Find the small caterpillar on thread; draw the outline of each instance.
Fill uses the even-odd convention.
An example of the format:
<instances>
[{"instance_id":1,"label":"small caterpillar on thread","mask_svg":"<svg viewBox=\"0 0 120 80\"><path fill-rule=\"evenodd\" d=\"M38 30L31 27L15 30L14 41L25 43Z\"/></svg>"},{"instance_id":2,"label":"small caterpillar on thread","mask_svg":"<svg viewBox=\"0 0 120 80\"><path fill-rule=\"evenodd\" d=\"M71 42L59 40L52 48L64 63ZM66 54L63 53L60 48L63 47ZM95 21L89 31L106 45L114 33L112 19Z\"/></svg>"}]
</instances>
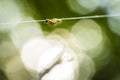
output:
<instances>
[{"instance_id":1,"label":"small caterpillar on thread","mask_svg":"<svg viewBox=\"0 0 120 80\"><path fill-rule=\"evenodd\" d=\"M56 25L61 23L63 21L60 19L54 18L52 19L46 19L45 22L46 24L51 25Z\"/></svg>"},{"instance_id":2,"label":"small caterpillar on thread","mask_svg":"<svg viewBox=\"0 0 120 80\"><path fill-rule=\"evenodd\" d=\"M18 23L29 23L40 22L44 22L49 25L53 26L59 24L63 21L68 20L73 20L86 19L90 19L91 17L91 19L95 18L99 18L112 17L120 17L120 14L111 14L109 15L101 15L87 16L78 17L64 18L55 18L51 19L39 20L27 20L29 21L25 20L27 21L14 22L11 23L9 22L0 23L0 24L4 25Z\"/></svg>"}]
</instances>

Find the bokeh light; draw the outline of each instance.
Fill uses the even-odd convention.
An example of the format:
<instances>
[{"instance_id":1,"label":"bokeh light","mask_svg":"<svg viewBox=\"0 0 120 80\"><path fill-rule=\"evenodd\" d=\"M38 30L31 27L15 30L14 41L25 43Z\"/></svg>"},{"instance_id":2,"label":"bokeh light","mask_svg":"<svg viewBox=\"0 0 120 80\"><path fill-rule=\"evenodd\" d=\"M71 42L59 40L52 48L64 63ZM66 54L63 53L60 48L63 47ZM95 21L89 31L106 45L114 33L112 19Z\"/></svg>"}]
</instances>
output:
<instances>
[{"instance_id":1,"label":"bokeh light","mask_svg":"<svg viewBox=\"0 0 120 80\"><path fill-rule=\"evenodd\" d=\"M77 42L81 49L86 50L92 49L96 47L101 43L102 39L102 32L100 26L93 21L94 20L87 19L86 20L82 20L75 24L72 28L71 32L72 32L74 36L73 40L75 38L76 43Z\"/></svg>"},{"instance_id":2,"label":"bokeh light","mask_svg":"<svg viewBox=\"0 0 120 80\"><path fill-rule=\"evenodd\" d=\"M68 0L68 5L70 6L70 10L71 9L75 12L81 14L87 14L94 11L95 9L96 11L96 9L100 4L100 0L86 0L88 1L84 0L73 0L75 1L71 0Z\"/></svg>"}]
</instances>

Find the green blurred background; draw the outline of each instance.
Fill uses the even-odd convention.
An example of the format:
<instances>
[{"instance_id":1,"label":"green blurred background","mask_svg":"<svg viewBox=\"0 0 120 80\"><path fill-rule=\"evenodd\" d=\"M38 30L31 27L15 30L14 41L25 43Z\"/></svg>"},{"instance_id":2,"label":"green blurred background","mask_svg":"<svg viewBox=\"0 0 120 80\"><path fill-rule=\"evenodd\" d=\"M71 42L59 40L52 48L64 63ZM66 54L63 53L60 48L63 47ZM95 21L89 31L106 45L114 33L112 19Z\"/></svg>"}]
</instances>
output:
<instances>
[{"instance_id":1,"label":"green blurred background","mask_svg":"<svg viewBox=\"0 0 120 80\"><path fill-rule=\"evenodd\" d=\"M103 2L100 2L100 0L95 1L95 0L49 0L4 0L0 0L0 21L3 22L8 22L13 20L13 22L21 18L27 20L28 17L32 17L34 19L44 19L59 18L76 17L81 16L100 15L106 14L107 15L112 13L116 13L119 14L119 11L116 10L120 8L120 7L118 4L120 1L116 0L103 0ZM102 49L100 53L101 55L95 58L92 58L95 63L96 67L96 72L94 76L93 76L91 80L120 80L120 34L120 24L119 26L120 19L119 21L120 18L111 18L113 23L109 23L109 19L107 18L101 18L97 19L91 19L93 20L101 27L102 31L102 32L109 40L101 44L103 44L108 45L103 49ZM19 56L20 54L21 47L16 47L15 42L15 40L11 39L11 34L15 34L15 36L22 38L25 38L18 35L22 33L17 33L19 32L27 26L27 28L28 30L23 31L23 34L30 34L28 33L29 29L28 29L31 24L27 23L25 25L24 24L16 25L6 25L0 24L0 69L1 67L0 74L0 80L9 80L9 74L8 74L6 69L6 64L16 56ZM43 32L48 34L54 30L58 28L62 28L71 31L73 25L79 21L80 20L72 20L68 21L64 21L60 24L55 26L56 27L52 27L43 23L39 23L36 25L41 25L37 28L39 29L40 28ZM26 71L24 72L27 74L23 75L26 79L23 80L31 80L31 78L30 74ZM109 54L109 56L107 56L107 60L105 59L104 59L99 62L99 58L106 56L106 54ZM98 52L97 49L92 51L86 51L89 53L94 53ZM79 4L79 7L77 1L83 1L83 3ZM72 9L73 5L72 7L71 4L73 2L75 8ZM17 66L12 66L12 68L10 64L11 69L10 67L11 71L13 68ZM84 10L83 11L83 13L78 11L79 10ZM38 32L39 33L35 33L35 36L40 33ZM92 7L91 6L95 4L98 4ZM14 80L16 79L11 78L10 80ZM116 27L113 26L117 26L117 29L113 29L116 28ZM17 74L20 75L23 73L21 71L21 74ZM99 67L99 64L102 64L102 66L100 65ZM87 5L88 6L83 6L83 5ZM27 35L25 37L27 40L28 38L26 38ZM32 32L30 33L31 35L32 33ZM7 65L7 66L8 68L9 66ZM19 79L20 80L23 78Z\"/></svg>"}]
</instances>

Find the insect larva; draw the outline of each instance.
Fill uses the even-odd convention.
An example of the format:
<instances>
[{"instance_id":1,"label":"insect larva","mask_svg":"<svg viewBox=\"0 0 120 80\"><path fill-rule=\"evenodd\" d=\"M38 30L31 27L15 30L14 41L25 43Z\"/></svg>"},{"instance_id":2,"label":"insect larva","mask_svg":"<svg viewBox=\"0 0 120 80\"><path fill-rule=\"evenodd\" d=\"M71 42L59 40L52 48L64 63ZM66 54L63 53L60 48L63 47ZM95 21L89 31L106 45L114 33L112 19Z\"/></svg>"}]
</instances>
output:
<instances>
[{"instance_id":1,"label":"insect larva","mask_svg":"<svg viewBox=\"0 0 120 80\"><path fill-rule=\"evenodd\" d=\"M54 26L52 25L56 25L60 23L61 23L62 20L60 19L55 18L51 19L46 19L45 22L46 24L50 25Z\"/></svg>"}]
</instances>

